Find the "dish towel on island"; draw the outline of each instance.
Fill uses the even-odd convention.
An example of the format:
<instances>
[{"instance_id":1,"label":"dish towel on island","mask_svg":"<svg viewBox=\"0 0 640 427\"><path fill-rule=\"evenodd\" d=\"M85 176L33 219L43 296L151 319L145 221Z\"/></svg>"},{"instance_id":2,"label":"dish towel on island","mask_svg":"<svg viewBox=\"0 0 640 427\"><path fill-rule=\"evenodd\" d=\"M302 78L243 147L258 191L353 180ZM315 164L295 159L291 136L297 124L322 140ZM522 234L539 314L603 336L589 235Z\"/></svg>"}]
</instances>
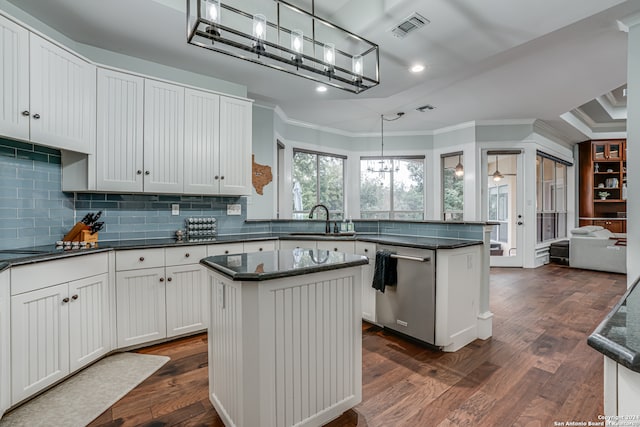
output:
<instances>
[{"instance_id":1,"label":"dish towel on island","mask_svg":"<svg viewBox=\"0 0 640 427\"><path fill-rule=\"evenodd\" d=\"M385 250L379 250L376 252L375 267L373 278L372 287L384 293L385 289L385 286L393 286L397 284L397 259L392 257L392 252Z\"/></svg>"}]
</instances>

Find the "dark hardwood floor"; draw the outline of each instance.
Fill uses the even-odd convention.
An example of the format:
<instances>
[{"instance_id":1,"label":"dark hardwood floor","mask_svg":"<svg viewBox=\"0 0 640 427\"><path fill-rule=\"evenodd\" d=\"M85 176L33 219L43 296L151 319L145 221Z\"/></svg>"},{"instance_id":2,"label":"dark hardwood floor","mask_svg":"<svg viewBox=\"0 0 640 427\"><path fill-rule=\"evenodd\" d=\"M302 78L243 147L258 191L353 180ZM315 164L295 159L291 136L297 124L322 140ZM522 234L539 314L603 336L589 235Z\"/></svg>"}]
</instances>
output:
<instances>
[{"instance_id":1,"label":"dark hardwood floor","mask_svg":"<svg viewBox=\"0 0 640 427\"><path fill-rule=\"evenodd\" d=\"M491 308L494 314L493 337L485 341L477 340L456 353L435 352L385 332L378 327L365 323L363 327L363 402L328 425L332 427L425 426L553 426L555 421L596 421L603 410L603 356L586 345L586 339L626 290L626 276L573 269L561 266L550 265L530 270L497 268L491 269ZM139 350L145 353L171 356L171 361L96 419L90 426L223 426L208 400L206 335L199 335Z\"/></svg>"}]
</instances>

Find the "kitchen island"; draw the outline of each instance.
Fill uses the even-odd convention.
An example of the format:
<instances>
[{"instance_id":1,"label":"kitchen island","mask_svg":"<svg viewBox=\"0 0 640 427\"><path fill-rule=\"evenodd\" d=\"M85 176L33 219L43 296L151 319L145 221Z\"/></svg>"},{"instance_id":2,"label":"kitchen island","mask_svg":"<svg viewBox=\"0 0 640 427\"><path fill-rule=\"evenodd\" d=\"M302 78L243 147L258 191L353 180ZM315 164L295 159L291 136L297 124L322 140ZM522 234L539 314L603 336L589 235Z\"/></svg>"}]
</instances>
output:
<instances>
[{"instance_id":1,"label":"kitchen island","mask_svg":"<svg viewBox=\"0 0 640 427\"><path fill-rule=\"evenodd\" d=\"M366 257L327 250L294 248L286 250L205 257L200 263L207 268L210 293L210 319L208 339L210 400L227 426L312 426L321 425L337 417L360 402L362 397L361 330L361 268L368 262Z\"/></svg>"}]
</instances>

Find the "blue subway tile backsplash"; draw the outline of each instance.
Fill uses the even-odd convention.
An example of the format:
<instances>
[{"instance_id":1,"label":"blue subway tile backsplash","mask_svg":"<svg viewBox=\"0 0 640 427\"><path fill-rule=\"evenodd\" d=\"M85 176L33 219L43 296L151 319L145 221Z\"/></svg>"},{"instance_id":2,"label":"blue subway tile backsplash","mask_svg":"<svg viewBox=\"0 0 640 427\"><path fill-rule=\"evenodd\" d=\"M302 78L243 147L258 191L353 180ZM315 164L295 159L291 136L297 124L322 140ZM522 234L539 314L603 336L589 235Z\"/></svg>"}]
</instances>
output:
<instances>
[{"instance_id":1,"label":"blue subway tile backsplash","mask_svg":"<svg viewBox=\"0 0 640 427\"><path fill-rule=\"evenodd\" d=\"M270 224L246 224L246 197L224 197L161 195L83 193L62 193L62 170L60 164L60 152L51 148L0 138L0 249L7 249L52 244L61 239L72 226L89 212L104 211L100 220L104 222L104 229L100 231L100 240L171 238L178 229L183 229L185 217L217 217L219 226L218 234L261 233L270 231ZM226 204L240 204L242 214L238 216L226 216ZM180 214L176 216L171 215L171 204L180 204Z\"/></svg>"},{"instance_id":2,"label":"blue subway tile backsplash","mask_svg":"<svg viewBox=\"0 0 640 427\"><path fill-rule=\"evenodd\" d=\"M60 151L49 148L0 138L0 249L11 249L52 244L61 239L72 227L88 213L102 211L104 226L99 235L101 241L164 238L173 238L177 229L184 229L185 219L191 217L216 217L219 235L291 232L324 232L325 222L318 220L297 220L255 221L246 222L247 197L172 195L74 193L62 192L62 174ZM483 226L479 224L458 224L373 220L354 220L355 232L483 240ZM241 204L241 215L227 216L227 204ZM179 215L172 215L171 209L173 204L179 204Z\"/></svg>"}]
</instances>

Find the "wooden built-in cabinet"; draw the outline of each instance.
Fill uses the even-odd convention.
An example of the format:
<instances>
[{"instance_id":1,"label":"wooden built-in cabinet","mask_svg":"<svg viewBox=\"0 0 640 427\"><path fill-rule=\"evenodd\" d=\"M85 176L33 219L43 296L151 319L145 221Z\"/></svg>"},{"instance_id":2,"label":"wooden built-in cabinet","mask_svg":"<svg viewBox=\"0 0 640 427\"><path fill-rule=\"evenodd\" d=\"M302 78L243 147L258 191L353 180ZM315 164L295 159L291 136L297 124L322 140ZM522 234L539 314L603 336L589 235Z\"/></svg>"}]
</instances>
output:
<instances>
[{"instance_id":1,"label":"wooden built-in cabinet","mask_svg":"<svg viewBox=\"0 0 640 427\"><path fill-rule=\"evenodd\" d=\"M580 226L589 225L600 225L616 233L626 233L626 139L613 140L589 141L580 143L579 148L580 165L579 170L579 208ZM604 196L600 193L609 193Z\"/></svg>"}]
</instances>

